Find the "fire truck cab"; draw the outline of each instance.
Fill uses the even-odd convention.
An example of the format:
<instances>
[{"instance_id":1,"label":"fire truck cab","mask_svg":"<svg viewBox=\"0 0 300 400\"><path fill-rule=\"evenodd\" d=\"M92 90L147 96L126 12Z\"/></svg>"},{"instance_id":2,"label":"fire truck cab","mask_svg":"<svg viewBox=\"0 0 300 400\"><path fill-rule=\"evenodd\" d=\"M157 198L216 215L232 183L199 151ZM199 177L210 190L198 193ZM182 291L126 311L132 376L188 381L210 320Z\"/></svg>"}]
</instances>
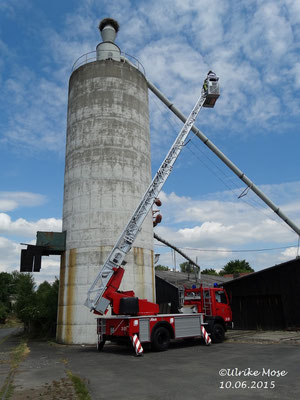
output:
<instances>
[{"instance_id":1,"label":"fire truck cab","mask_svg":"<svg viewBox=\"0 0 300 400\"><path fill-rule=\"evenodd\" d=\"M204 314L204 320L207 324L206 329L209 332L213 342L218 343L222 342L224 339L226 330L233 327L232 317L232 313L228 296L225 290L217 285L212 288L204 288L201 286L197 288L195 286L190 289L183 288L183 305L180 311L184 313L197 312Z\"/></svg>"}]
</instances>

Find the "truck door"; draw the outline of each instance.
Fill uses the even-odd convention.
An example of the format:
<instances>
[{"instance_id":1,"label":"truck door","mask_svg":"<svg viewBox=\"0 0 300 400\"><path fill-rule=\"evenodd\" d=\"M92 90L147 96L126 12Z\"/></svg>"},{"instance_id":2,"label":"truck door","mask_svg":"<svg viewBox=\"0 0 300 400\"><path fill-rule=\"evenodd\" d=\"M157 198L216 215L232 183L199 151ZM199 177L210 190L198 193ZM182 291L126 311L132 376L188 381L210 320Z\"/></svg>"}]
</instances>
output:
<instances>
[{"instance_id":1,"label":"truck door","mask_svg":"<svg viewBox=\"0 0 300 400\"><path fill-rule=\"evenodd\" d=\"M220 289L214 291L215 299L214 298L215 311L214 316L218 316L222 317L225 322L228 322L232 320L231 310L227 296L225 291Z\"/></svg>"}]
</instances>

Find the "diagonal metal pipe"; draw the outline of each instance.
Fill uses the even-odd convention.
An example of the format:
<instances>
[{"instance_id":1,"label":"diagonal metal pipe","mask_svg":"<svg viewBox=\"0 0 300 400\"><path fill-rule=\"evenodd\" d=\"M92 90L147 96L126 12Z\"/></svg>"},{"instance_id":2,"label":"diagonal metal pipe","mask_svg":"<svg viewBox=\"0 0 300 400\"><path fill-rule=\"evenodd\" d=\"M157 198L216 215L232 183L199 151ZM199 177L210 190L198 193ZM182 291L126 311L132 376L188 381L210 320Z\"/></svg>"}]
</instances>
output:
<instances>
[{"instance_id":1,"label":"diagonal metal pipe","mask_svg":"<svg viewBox=\"0 0 300 400\"><path fill-rule=\"evenodd\" d=\"M173 245L164 239L159 236L154 232L154 238L167 246L171 248L177 252L185 258L191 264L199 269L199 272L201 269L202 268L187 255L181 250L177 247Z\"/></svg>"},{"instance_id":2,"label":"diagonal metal pipe","mask_svg":"<svg viewBox=\"0 0 300 400\"><path fill-rule=\"evenodd\" d=\"M193 125L191 129L199 139L225 163L246 185L286 223L296 234L300 236L300 228L280 210L280 208L273 203L237 166L214 145L197 127ZM148 88L170 109L184 124L186 120L186 116L177 109L172 102L168 100L168 98L164 96L154 84L147 80Z\"/></svg>"}]
</instances>

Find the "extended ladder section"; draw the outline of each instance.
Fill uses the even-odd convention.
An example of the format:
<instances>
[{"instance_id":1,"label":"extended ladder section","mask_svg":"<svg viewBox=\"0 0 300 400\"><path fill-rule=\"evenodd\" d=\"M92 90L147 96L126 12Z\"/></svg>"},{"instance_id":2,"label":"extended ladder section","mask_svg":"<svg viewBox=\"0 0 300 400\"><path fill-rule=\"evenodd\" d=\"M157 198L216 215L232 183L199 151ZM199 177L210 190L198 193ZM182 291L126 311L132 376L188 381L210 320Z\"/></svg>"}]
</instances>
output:
<instances>
[{"instance_id":1,"label":"extended ladder section","mask_svg":"<svg viewBox=\"0 0 300 400\"><path fill-rule=\"evenodd\" d=\"M184 145L184 143L194 123L198 114L206 100L207 92L203 88L201 94L194 107L164 160L159 169L145 193L137 208L133 214L124 230L113 248L88 292L85 304L91 311L95 311L101 314L105 314L110 303L103 295L109 285L110 281L123 262L125 257L130 250L136 237L141 229L144 220L151 209L155 200L171 172L172 168Z\"/></svg>"}]
</instances>

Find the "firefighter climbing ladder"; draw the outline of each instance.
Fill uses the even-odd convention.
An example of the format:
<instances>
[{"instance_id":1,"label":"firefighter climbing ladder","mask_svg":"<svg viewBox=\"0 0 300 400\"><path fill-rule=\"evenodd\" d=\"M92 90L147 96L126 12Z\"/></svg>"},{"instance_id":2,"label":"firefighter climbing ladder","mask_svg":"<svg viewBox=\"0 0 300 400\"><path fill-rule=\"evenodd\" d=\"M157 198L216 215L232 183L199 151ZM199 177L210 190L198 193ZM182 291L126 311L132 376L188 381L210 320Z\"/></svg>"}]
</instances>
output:
<instances>
[{"instance_id":1,"label":"firefighter climbing ladder","mask_svg":"<svg viewBox=\"0 0 300 400\"><path fill-rule=\"evenodd\" d=\"M152 207L155 200L171 172L172 168L184 145L186 139L195 121L197 116L207 99L207 93L202 89L201 94L188 118L187 119L163 162L145 193L141 201L138 206L108 257L88 292L85 305L91 309L103 314L105 313L110 302L107 298L102 297L107 287L107 285L117 269L121 266L127 253L129 252L135 239L141 228L143 221Z\"/></svg>"}]
</instances>

